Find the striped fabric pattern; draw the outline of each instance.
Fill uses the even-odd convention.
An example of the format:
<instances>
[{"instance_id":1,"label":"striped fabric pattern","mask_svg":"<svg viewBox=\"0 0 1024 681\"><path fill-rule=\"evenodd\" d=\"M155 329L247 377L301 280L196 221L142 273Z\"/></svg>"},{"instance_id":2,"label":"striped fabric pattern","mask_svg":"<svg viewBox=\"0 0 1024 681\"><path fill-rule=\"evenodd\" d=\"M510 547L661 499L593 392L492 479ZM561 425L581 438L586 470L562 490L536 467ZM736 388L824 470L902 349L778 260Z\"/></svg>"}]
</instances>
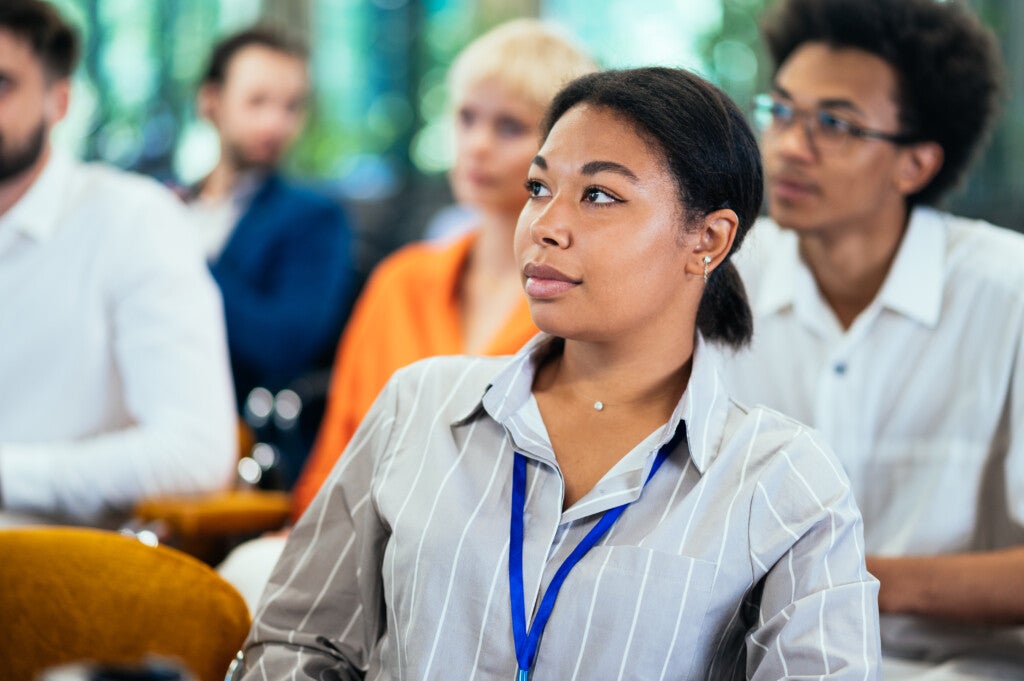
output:
<instances>
[{"instance_id":1,"label":"striped fabric pattern","mask_svg":"<svg viewBox=\"0 0 1024 681\"><path fill-rule=\"evenodd\" d=\"M513 679L516 671L508 583L509 523L513 451L528 457L524 553L526 611L532 613L558 566L607 508L634 501L606 536L572 571L560 594L542 640L532 678L541 681L581 679L873 679L878 677L877 583L865 570L860 517L841 466L810 430L772 411L742 407L729 399L710 352L698 341L690 382L670 421L626 454L588 494L564 511L562 478L531 388L537 361L551 350L551 339L541 335L514 358L433 358L398 372L373 407L334 472L292 534L260 604L246 648L246 680L321 679ZM658 448L670 439L681 421L687 436L645 488L643 484Z\"/></svg>"}]
</instances>

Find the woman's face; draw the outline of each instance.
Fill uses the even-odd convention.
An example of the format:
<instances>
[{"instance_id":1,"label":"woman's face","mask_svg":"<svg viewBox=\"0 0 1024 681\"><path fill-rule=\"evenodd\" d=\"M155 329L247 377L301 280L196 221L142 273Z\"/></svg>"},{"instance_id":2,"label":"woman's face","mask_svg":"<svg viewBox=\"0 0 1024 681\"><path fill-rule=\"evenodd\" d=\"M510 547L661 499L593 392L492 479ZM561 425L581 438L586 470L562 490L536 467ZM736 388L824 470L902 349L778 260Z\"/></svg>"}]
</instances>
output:
<instances>
[{"instance_id":1,"label":"woman's face","mask_svg":"<svg viewBox=\"0 0 1024 681\"><path fill-rule=\"evenodd\" d=\"M698 236L684 232L683 212L676 185L660 155L634 131L632 124L609 109L583 104L570 109L555 125L529 169L528 200L518 222L514 245L534 320L539 328L560 337L597 342L613 340L639 329L676 334L692 330L701 287L684 269Z\"/></svg>"},{"instance_id":2,"label":"woman's face","mask_svg":"<svg viewBox=\"0 0 1024 681\"><path fill-rule=\"evenodd\" d=\"M539 126L544 112L542 108L512 93L499 81L487 80L467 88L456 108L456 159L450 175L451 186L457 201L486 213L518 214L525 200L523 182L540 142Z\"/></svg>"}]
</instances>

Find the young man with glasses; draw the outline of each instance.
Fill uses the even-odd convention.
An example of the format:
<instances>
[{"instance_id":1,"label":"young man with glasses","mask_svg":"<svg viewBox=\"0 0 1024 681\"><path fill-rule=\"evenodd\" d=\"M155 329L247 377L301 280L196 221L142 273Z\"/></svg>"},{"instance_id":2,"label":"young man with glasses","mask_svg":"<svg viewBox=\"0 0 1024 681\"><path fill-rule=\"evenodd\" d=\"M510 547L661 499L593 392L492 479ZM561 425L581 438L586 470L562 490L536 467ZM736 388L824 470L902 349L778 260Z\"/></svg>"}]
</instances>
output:
<instances>
[{"instance_id":1,"label":"young man with glasses","mask_svg":"<svg viewBox=\"0 0 1024 681\"><path fill-rule=\"evenodd\" d=\"M770 216L753 230L740 265L756 318L753 346L727 363L734 394L748 403L764 403L816 427L831 442L847 470L864 517L868 567L879 579L885 678L1021 678L1024 667L1024 591L1024 397L1024 239L1014 233L931 209L957 183L992 122L1000 89L1001 67L994 38L960 3L931 0L782 0L764 21L764 34L777 68L768 94L755 100L755 115L761 127Z\"/></svg>"}]
</instances>

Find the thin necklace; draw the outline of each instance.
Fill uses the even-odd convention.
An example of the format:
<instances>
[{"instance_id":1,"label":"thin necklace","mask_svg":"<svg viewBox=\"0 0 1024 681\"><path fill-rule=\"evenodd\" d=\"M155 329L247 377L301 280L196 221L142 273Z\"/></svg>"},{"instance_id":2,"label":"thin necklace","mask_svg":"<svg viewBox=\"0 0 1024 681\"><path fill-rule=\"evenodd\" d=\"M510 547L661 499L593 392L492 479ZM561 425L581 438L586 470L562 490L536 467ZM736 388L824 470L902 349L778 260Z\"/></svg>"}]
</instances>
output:
<instances>
[{"instance_id":1,"label":"thin necklace","mask_svg":"<svg viewBox=\"0 0 1024 681\"><path fill-rule=\"evenodd\" d=\"M675 389L671 387L655 395L644 398L643 397L630 401L613 404L607 404L601 400L594 400L590 397L581 393L575 388L566 383L566 388L575 396L580 397L589 402L592 402L593 409L598 412L603 412L606 406L612 406L616 407L628 405L650 400L654 400ZM558 366L556 370L556 376L561 373L562 357L560 356L558 360Z\"/></svg>"}]
</instances>

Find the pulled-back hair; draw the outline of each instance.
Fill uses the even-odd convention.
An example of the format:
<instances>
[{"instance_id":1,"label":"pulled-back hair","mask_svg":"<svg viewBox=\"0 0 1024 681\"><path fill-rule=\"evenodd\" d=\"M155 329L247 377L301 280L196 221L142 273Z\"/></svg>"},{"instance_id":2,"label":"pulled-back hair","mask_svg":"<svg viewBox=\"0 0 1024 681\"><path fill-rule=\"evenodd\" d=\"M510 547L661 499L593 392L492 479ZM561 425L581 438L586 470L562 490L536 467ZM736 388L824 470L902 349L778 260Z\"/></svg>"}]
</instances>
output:
<instances>
[{"instance_id":1,"label":"pulled-back hair","mask_svg":"<svg viewBox=\"0 0 1024 681\"><path fill-rule=\"evenodd\" d=\"M270 27L257 26L229 35L217 43L212 50L207 68L201 81L202 85L223 85L231 61L238 52L249 46L260 46L304 60L308 60L308 49L304 44L286 33Z\"/></svg>"},{"instance_id":2,"label":"pulled-back hair","mask_svg":"<svg viewBox=\"0 0 1024 681\"><path fill-rule=\"evenodd\" d=\"M554 98L545 117L542 130L545 139L558 120L573 107L583 104L606 108L632 124L641 138L660 154L677 187L685 223L681 229L688 229L710 213L723 208L733 209L739 220L731 251L710 276L698 310L697 327L704 337L738 348L749 342L753 332L752 315L741 279L730 258L739 248L758 214L762 199L763 181L760 155L756 140L741 111L725 93L702 78L682 69L650 67L590 74L573 81Z\"/></svg>"},{"instance_id":3,"label":"pulled-back hair","mask_svg":"<svg viewBox=\"0 0 1024 681\"><path fill-rule=\"evenodd\" d=\"M819 42L837 48L857 48L887 61L897 75L901 130L920 140L937 142L945 155L942 167L930 183L908 198L908 204L936 204L948 191L957 185L988 133L998 110L1002 84L1002 64L994 35L958 1L916 0L783 0L763 18L762 33L777 69L802 43Z\"/></svg>"},{"instance_id":4,"label":"pulled-back hair","mask_svg":"<svg viewBox=\"0 0 1024 681\"><path fill-rule=\"evenodd\" d=\"M45 72L50 79L59 80L70 77L77 64L79 56L79 41L77 33L61 16L51 4L37 0L1 0L0 5L0 28L28 42L31 46L33 52L42 64Z\"/></svg>"},{"instance_id":5,"label":"pulled-back hair","mask_svg":"<svg viewBox=\"0 0 1024 681\"><path fill-rule=\"evenodd\" d=\"M554 27L536 19L522 18L505 22L478 37L459 53L448 72L448 84L451 101L457 103L464 98L469 89L485 81L496 80L515 95L531 102L541 109L546 108L555 94L572 79L597 70L597 65L587 52Z\"/></svg>"}]
</instances>

